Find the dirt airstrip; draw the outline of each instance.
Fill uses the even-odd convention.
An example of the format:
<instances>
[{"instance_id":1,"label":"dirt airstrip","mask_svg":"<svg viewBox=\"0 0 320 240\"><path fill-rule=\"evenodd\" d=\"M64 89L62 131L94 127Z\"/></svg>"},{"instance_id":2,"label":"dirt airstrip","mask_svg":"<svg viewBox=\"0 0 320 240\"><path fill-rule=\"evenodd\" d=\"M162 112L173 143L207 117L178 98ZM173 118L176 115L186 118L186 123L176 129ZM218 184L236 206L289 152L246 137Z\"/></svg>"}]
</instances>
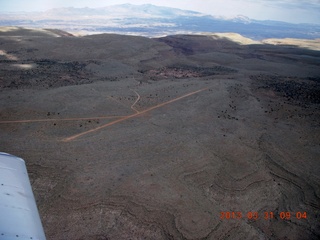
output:
<instances>
[{"instance_id":1,"label":"dirt airstrip","mask_svg":"<svg viewBox=\"0 0 320 240\"><path fill-rule=\"evenodd\" d=\"M275 40L256 42L235 34L179 35L155 39L107 34L76 37L60 31L11 28L0 30L0 150L25 158L47 239L318 239L320 235L320 161L320 62L319 41Z\"/></svg>"}]
</instances>

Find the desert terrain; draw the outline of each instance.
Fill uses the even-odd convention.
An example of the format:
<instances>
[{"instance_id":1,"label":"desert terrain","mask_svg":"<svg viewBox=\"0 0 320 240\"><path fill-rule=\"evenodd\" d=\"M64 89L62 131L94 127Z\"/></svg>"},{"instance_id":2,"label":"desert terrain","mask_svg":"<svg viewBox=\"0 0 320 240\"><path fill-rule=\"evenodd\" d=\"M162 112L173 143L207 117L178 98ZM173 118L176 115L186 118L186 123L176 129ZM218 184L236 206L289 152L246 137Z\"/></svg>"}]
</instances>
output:
<instances>
[{"instance_id":1,"label":"desert terrain","mask_svg":"<svg viewBox=\"0 0 320 240\"><path fill-rule=\"evenodd\" d=\"M0 151L10 153L25 159L47 239L300 239L320 239L320 44L319 40L275 39L256 41L235 34L177 35L158 38L105 34L76 37L63 31L1 27L0 32Z\"/></svg>"}]
</instances>

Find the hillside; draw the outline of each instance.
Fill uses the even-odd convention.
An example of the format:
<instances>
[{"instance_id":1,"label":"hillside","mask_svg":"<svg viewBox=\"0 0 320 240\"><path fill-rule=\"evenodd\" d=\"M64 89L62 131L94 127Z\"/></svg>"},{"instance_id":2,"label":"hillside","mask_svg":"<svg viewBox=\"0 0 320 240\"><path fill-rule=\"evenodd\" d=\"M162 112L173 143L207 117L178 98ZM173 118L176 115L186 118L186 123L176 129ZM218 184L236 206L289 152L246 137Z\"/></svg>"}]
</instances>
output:
<instances>
[{"instance_id":1,"label":"hillside","mask_svg":"<svg viewBox=\"0 0 320 240\"><path fill-rule=\"evenodd\" d=\"M235 33L215 33L199 35L184 34L153 38L113 34L99 34L79 37L60 30L10 27L0 29L0 151L11 153L25 159L47 239L287 239L318 239L320 235L320 181L319 176L320 128L320 61L319 42L315 40L279 39L253 40Z\"/></svg>"}]
</instances>

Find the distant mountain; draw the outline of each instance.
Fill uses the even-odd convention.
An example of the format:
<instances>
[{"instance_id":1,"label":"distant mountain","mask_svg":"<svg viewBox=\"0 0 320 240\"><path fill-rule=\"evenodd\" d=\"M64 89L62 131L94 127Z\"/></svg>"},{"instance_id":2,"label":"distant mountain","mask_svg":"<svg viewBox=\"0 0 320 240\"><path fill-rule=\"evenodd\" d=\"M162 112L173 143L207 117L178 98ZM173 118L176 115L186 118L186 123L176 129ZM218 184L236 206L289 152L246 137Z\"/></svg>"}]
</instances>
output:
<instances>
[{"instance_id":1,"label":"distant mountain","mask_svg":"<svg viewBox=\"0 0 320 240\"><path fill-rule=\"evenodd\" d=\"M231 21L236 22L248 24L252 23L252 20L251 19L247 17L242 15L239 15L231 19Z\"/></svg>"},{"instance_id":2,"label":"distant mountain","mask_svg":"<svg viewBox=\"0 0 320 240\"><path fill-rule=\"evenodd\" d=\"M149 4L140 5L124 4L100 8L60 8L38 13L9 13L0 15L0 25L5 26L13 26L47 28L55 28L71 32L80 32L86 34L91 34L104 32L111 33L130 34L147 36L151 37L176 34L197 34L207 32L234 32L250 38L259 40L267 38L296 38L313 39L320 38L320 25L304 24L293 24L275 21L257 21L241 15L231 18L220 17L208 15L199 12L183 10L174 8L156 6Z\"/></svg>"},{"instance_id":3,"label":"distant mountain","mask_svg":"<svg viewBox=\"0 0 320 240\"><path fill-rule=\"evenodd\" d=\"M166 7L156 6L149 4L138 5L128 4L120 4L122 5L107 6L109 7L91 9L93 8L63 8L53 9L45 12L45 15L70 17L75 16L81 17L90 16L94 16L107 17L109 18L113 16L121 16L127 18L135 17L140 18L175 18L178 16L203 16L204 14L198 12Z\"/></svg>"}]
</instances>

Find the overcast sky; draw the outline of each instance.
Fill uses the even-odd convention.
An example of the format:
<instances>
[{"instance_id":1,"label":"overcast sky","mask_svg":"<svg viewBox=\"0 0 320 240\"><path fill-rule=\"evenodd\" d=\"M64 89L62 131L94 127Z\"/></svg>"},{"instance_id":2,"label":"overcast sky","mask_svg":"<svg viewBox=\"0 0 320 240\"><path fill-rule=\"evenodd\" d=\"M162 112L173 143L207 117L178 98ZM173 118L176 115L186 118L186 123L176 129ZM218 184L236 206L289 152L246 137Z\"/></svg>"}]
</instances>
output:
<instances>
[{"instance_id":1,"label":"overcast sky","mask_svg":"<svg viewBox=\"0 0 320 240\"><path fill-rule=\"evenodd\" d=\"M244 15L250 18L260 20L276 20L297 23L313 23L320 24L320 0L130 0L48 0L0 0L0 11L10 12L19 11L44 11L52 8L67 7L90 7L92 8L125 3L138 4L143 4L148 3L161 6L175 7L176 8L192 10L214 15L230 17L238 15Z\"/></svg>"}]
</instances>

